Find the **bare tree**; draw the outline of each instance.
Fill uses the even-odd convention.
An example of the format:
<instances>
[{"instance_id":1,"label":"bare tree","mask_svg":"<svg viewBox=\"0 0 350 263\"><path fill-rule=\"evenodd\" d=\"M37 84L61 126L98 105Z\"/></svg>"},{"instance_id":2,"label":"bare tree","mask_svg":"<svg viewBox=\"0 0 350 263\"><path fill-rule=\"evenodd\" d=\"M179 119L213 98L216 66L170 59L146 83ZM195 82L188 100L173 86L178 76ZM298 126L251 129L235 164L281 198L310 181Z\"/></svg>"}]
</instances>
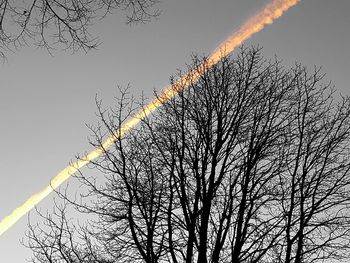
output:
<instances>
[{"instance_id":1,"label":"bare tree","mask_svg":"<svg viewBox=\"0 0 350 263\"><path fill-rule=\"evenodd\" d=\"M24 45L33 44L37 46L46 48L49 52L54 48L65 49L76 51L82 49L86 51L90 49L96 48L99 42L97 38L90 34L89 28L98 20L108 15L116 10L123 10L126 15L127 23L143 23L159 15L159 10L154 8L159 0L68 0L64 1L52 0L33 0L29 1L7 0L0 0L0 55L4 57L6 51L12 50Z\"/></svg>"},{"instance_id":2,"label":"bare tree","mask_svg":"<svg viewBox=\"0 0 350 263\"><path fill-rule=\"evenodd\" d=\"M285 218L285 239L283 243L282 262L315 262L326 260L348 259L350 221L349 176L349 98L340 100L337 104L333 103L333 90L327 85L317 85L323 77L316 68L313 74L307 76L305 68L297 65L295 72L297 87L297 91L291 99L292 105L292 113L291 128L284 145L286 170L279 174L280 198L279 202Z\"/></svg>"},{"instance_id":3,"label":"bare tree","mask_svg":"<svg viewBox=\"0 0 350 263\"><path fill-rule=\"evenodd\" d=\"M90 166L104 176L102 182L100 175L90 177L81 173L77 177L88 190L79 201L74 201L65 191L58 194L67 203L62 207L57 204L53 214L42 215L47 226L29 224L28 245L34 252L33 262L213 262L316 262L348 260L350 251L349 214L350 161L349 157L350 127L350 98L336 98L331 86L322 82L324 77L317 68L312 74L298 64L290 70L284 69L278 59L267 61L262 57L260 48L243 48L237 56L224 58L216 65L209 68L208 60L195 57L189 69L204 72L198 80L172 81L172 87L179 95L164 103L155 114L143 120L140 125L121 138ZM101 103L97 101L100 124L93 128L93 147L101 147L103 139L117 130L123 121L143 108L128 95L127 91L123 91L115 109L103 110ZM66 207L71 207L88 216L88 223L78 228L67 219ZM165 101L161 94L159 100Z\"/></svg>"}]
</instances>

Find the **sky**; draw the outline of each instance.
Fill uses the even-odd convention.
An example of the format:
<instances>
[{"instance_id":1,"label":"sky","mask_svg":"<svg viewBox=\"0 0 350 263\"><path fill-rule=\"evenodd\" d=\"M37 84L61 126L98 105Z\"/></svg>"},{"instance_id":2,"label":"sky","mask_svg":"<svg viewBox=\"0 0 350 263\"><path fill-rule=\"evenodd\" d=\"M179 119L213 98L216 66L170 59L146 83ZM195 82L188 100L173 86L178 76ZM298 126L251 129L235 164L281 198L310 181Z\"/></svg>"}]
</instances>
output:
<instances>
[{"instance_id":1,"label":"sky","mask_svg":"<svg viewBox=\"0 0 350 263\"><path fill-rule=\"evenodd\" d=\"M106 106L113 106L113 97L117 95L117 86L131 85L130 92L138 97L143 92L151 99L154 88L159 91L169 83L169 78L191 61L191 54L207 55L220 43L266 4L269 0L162 0L158 7L163 11L159 19L146 24L130 26L125 24L125 19L120 12L94 25L92 30L103 41L98 49L87 53L56 52L52 57L44 50L27 47L12 54L8 54L8 61L0 66L0 220L10 213L31 195L45 187L53 177L72 160L77 153L83 153L91 150L88 141L89 131L85 125L96 123L96 108L94 100L96 93ZM277 55L287 67L297 62L310 67L321 66L327 77L343 95L350 95L350 49L350 0L302 0L299 4L289 10L280 18L247 41L245 45L259 45L263 47L263 53L267 59ZM24 262L31 257L31 251L23 246L20 241L27 229L27 218L25 217L0 237L0 262ZM51 209L53 194L38 206L43 209Z\"/></svg>"}]
</instances>

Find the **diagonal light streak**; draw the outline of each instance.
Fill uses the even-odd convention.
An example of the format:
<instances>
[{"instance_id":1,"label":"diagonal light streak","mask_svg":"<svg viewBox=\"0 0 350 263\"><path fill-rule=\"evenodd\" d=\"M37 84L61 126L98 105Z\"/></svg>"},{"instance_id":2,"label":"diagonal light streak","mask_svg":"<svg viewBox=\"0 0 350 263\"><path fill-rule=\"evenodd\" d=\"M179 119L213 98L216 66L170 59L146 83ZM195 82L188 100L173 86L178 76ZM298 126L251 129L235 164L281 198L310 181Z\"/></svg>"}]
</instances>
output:
<instances>
[{"instance_id":1,"label":"diagonal light streak","mask_svg":"<svg viewBox=\"0 0 350 263\"><path fill-rule=\"evenodd\" d=\"M56 175L44 189L28 198L24 203L17 208L9 215L4 218L0 223L0 236L17 222L23 216L42 200L58 187L77 171L91 161L102 155L105 149L109 148L117 139L138 124L140 121L153 112L164 103L175 96L180 91L178 87L182 89L186 88L191 82L195 82L203 74L213 66L219 62L221 58L232 52L236 47L240 45L254 34L262 30L267 25L272 23L291 7L297 4L301 0L273 0L268 4L259 12L244 23L239 30L231 35L212 52L205 64L199 66L199 70L194 70L189 72L183 76L175 83L176 89L171 85L165 88L159 97L155 99L148 104L139 112L123 123L119 130L116 131L115 134L106 139L101 146L92 151L80 159L70 164Z\"/></svg>"}]
</instances>

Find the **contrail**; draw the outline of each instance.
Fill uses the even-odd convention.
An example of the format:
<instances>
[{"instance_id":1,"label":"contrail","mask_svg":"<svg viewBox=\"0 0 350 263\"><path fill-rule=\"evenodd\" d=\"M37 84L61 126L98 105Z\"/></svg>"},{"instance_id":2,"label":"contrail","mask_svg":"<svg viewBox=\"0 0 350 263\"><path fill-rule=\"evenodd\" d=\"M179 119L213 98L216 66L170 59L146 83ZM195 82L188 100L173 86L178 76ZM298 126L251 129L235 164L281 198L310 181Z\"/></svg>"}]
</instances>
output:
<instances>
[{"instance_id":1,"label":"contrail","mask_svg":"<svg viewBox=\"0 0 350 263\"><path fill-rule=\"evenodd\" d=\"M144 107L143 110L136 114L123 124L118 131L104 142L101 147L92 151L81 159L74 162L69 165L61 171L51 180L49 185L39 192L33 195L0 222L0 236L17 222L23 216L28 212L43 199L81 168L101 155L105 149L109 148L114 143L117 138L121 136L140 122L140 121L153 112L165 102L177 95L180 90L175 89L170 85L164 89L159 98L156 98ZM253 35L263 29L267 24L272 24L274 20L278 18L291 7L297 4L301 0L273 0L268 4L259 12L244 23L239 30L231 35L212 52L208 59L206 64L199 66L200 70L194 70L189 72L180 78L176 83L183 89L188 86L191 82L198 80L198 78L214 65L219 62L221 58L229 54L238 46Z\"/></svg>"}]
</instances>

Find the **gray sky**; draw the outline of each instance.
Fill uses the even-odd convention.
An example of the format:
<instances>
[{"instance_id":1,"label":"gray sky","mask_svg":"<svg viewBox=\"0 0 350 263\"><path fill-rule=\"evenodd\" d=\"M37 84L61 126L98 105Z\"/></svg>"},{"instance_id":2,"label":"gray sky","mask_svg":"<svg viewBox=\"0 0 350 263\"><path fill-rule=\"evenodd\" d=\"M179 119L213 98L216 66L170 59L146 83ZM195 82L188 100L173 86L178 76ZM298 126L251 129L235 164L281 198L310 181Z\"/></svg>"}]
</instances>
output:
<instances>
[{"instance_id":1,"label":"gray sky","mask_svg":"<svg viewBox=\"0 0 350 263\"><path fill-rule=\"evenodd\" d=\"M101 98L107 106L112 105L117 85L125 86L130 82L132 94L139 95L142 90L151 97L153 89L161 90L169 81L169 77L190 62L190 53L207 54L268 2L268 0L162 0L159 8L164 11L158 20L144 25L130 26L125 25L123 17L119 14L102 21L92 29L100 36L103 42L99 49L86 54L80 53L74 54L57 52L53 58L43 50L25 48L14 54L9 54L8 63L0 64L0 220L7 215L31 195L46 186L51 178L71 161L77 153L83 153L90 150L87 140L89 132L84 123L95 123L94 113L96 109L94 103L95 93ZM264 47L263 52L267 58L276 55L288 65L298 62L311 67L315 65L322 66L328 80L332 80L338 91L350 96L348 78L350 74L350 15L350 0L302 0L298 5L292 8L272 25L252 37L246 44L258 44ZM32 253L18 242L24 235L28 218L22 218L17 224L0 237L0 262L24 262ZM52 195L39 205L46 209L52 206Z\"/></svg>"}]
</instances>

